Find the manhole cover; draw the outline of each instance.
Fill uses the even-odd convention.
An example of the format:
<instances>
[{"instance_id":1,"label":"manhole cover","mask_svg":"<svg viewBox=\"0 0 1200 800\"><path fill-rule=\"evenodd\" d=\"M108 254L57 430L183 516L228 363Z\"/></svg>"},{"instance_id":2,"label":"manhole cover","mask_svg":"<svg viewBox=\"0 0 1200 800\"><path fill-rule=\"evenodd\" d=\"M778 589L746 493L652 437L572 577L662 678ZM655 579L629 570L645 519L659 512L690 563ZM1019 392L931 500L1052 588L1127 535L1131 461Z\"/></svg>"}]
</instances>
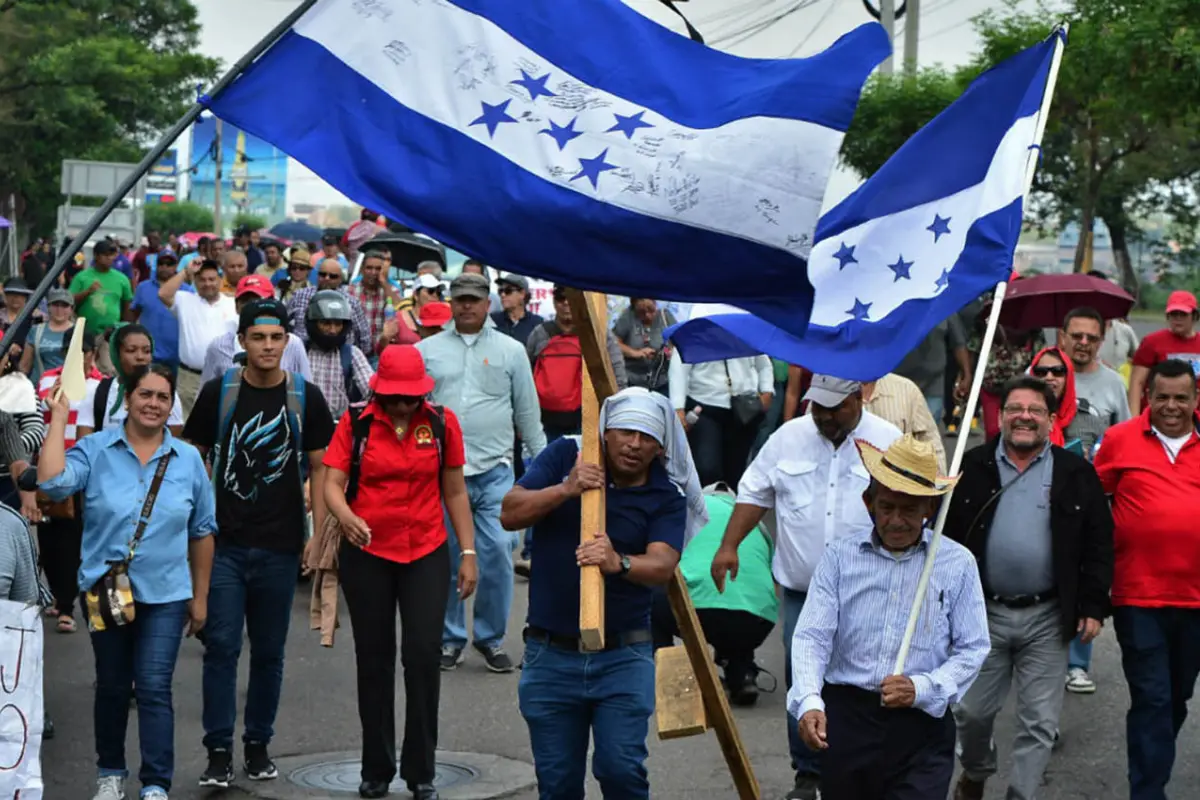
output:
<instances>
[{"instance_id":1,"label":"manhole cover","mask_svg":"<svg viewBox=\"0 0 1200 800\"><path fill-rule=\"evenodd\" d=\"M301 787L331 792L356 793L361 781L361 762L357 759L345 759L305 765L294 770L287 776L290 782ZM436 765L435 786L439 789L445 789L470 783L479 777L480 773L472 766L447 760L437 760ZM391 788L398 791L406 788L403 781L398 777L392 783Z\"/></svg>"}]
</instances>

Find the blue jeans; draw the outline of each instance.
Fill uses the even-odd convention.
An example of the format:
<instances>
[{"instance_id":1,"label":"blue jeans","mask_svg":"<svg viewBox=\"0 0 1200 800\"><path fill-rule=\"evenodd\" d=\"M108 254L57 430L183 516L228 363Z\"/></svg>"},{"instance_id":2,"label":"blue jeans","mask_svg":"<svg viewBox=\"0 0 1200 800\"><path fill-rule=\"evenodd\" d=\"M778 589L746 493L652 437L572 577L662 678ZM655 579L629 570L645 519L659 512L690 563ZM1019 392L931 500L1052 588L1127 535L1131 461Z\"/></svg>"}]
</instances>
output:
<instances>
[{"instance_id":1,"label":"blue jeans","mask_svg":"<svg viewBox=\"0 0 1200 800\"><path fill-rule=\"evenodd\" d=\"M927 406L936 424L940 426L943 421L944 407L944 398L939 396L935 397L927 396L925 399Z\"/></svg>"},{"instance_id":2,"label":"blue jeans","mask_svg":"<svg viewBox=\"0 0 1200 800\"><path fill-rule=\"evenodd\" d=\"M648 723L655 706L655 670L652 644L644 643L596 653L579 653L561 649L536 641L527 641L518 690L520 711L528 726L535 765L540 800L583 800L589 736L595 739L592 767L603 796L631 800L650 797L646 767Z\"/></svg>"},{"instance_id":3,"label":"blue jeans","mask_svg":"<svg viewBox=\"0 0 1200 800\"><path fill-rule=\"evenodd\" d=\"M250 668L245 713L244 742L269 743L274 735L273 726L278 708L284 669L284 653L301 554L218 544L212 567L203 669L203 743L206 748L231 749L235 730L238 662L242 646L244 625L250 642Z\"/></svg>"},{"instance_id":4,"label":"blue jeans","mask_svg":"<svg viewBox=\"0 0 1200 800\"><path fill-rule=\"evenodd\" d=\"M172 681L183 632L188 618L187 601L178 601L162 604L136 604L134 622L90 634L95 659L96 685L94 700L94 731L99 775L127 777L125 746L131 694L136 693L141 763L138 778L144 786L171 787L174 769L174 716L172 700Z\"/></svg>"},{"instance_id":5,"label":"blue jeans","mask_svg":"<svg viewBox=\"0 0 1200 800\"><path fill-rule=\"evenodd\" d=\"M1176 754L1176 738L1187 717L1187 703L1191 699L1200 666L1200 609L1119 606L1113 609L1114 628L1122 651L1122 664L1130 695L1130 707L1126 717L1126 727L1130 800L1164 800Z\"/></svg>"},{"instance_id":6,"label":"blue jeans","mask_svg":"<svg viewBox=\"0 0 1200 800\"><path fill-rule=\"evenodd\" d=\"M513 473L509 466L501 464L481 474L467 477L466 484L473 517L479 577L474 597L474 643L482 647L500 646L504 639L513 593L513 558L511 534L503 530L499 522L501 501L513 485ZM457 591L457 577L461 555L457 537L447 514L446 522L449 538L451 559L449 580L451 584L443 628L443 645L461 647L466 645L465 603L459 597Z\"/></svg>"},{"instance_id":7,"label":"blue jeans","mask_svg":"<svg viewBox=\"0 0 1200 800\"><path fill-rule=\"evenodd\" d=\"M1090 642L1086 644L1082 643L1080 638L1081 634L1077 634L1071 641L1069 647L1069 668L1079 668L1085 671L1090 670L1090 665L1093 643Z\"/></svg>"},{"instance_id":8,"label":"blue jeans","mask_svg":"<svg viewBox=\"0 0 1200 800\"><path fill-rule=\"evenodd\" d=\"M792 641L795 627L806 598L806 593L793 590L783 587L783 598L784 623L782 631L785 649L785 666L784 671L786 688L790 689L792 682ZM809 749L799 735L798 720L789 713L787 715L787 730L789 749L793 769L797 773L820 775L820 765L818 753Z\"/></svg>"}]
</instances>

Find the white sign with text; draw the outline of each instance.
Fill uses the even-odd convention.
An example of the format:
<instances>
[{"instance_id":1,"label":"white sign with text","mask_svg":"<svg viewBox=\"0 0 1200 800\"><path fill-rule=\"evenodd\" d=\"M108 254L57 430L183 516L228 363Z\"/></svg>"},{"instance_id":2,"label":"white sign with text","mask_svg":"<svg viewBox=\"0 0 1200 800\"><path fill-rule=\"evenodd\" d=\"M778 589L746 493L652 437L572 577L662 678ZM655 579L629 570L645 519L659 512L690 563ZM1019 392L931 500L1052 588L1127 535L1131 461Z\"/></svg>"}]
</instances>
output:
<instances>
[{"instance_id":1,"label":"white sign with text","mask_svg":"<svg viewBox=\"0 0 1200 800\"><path fill-rule=\"evenodd\" d=\"M44 723L43 702L43 629L40 608L0 599L0 800L41 800L44 788L40 760L40 750Z\"/></svg>"}]
</instances>

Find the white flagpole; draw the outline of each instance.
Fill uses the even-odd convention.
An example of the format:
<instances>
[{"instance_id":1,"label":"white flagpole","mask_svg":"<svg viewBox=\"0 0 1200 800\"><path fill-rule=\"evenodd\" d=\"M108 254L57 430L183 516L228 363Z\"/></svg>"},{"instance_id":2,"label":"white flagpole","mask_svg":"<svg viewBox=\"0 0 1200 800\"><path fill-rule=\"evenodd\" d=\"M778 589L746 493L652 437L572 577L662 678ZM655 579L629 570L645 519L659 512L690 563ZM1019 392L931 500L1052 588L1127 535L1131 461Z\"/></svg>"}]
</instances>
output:
<instances>
[{"instance_id":1,"label":"white flagpole","mask_svg":"<svg viewBox=\"0 0 1200 800\"><path fill-rule=\"evenodd\" d=\"M974 372L972 385L964 412L949 472L951 476L957 475L960 469L978 402L989 355L998 325L1003 300L1007 292L1008 280L995 286L988 322L982 342L979 360ZM925 562L918 584L902 641L896 658L893 675L902 675L925 596L948 514L953 491L943 497ZM1035 129L1036 147L1032 148L1027 161L1024 198L1028 197L1036 171L1041 151L1040 146L1044 133L1055 88L1068 26L1064 22L1061 35L1055 31L1056 43L1049 70L1044 94Z\"/></svg>"}]
</instances>

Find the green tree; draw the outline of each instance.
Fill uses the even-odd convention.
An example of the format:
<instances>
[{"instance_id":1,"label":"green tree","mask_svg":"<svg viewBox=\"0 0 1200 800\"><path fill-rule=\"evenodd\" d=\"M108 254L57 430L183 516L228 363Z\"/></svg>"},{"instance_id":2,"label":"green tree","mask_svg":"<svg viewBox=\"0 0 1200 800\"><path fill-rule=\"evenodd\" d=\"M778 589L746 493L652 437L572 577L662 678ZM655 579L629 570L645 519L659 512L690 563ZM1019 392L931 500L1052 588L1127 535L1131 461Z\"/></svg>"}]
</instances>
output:
<instances>
[{"instance_id":1,"label":"green tree","mask_svg":"<svg viewBox=\"0 0 1200 800\"><path fill-rule=\"evenodd\" d=\"M196 9L190 0L0 0L0 154L0 192L17 194L24 203L23 226L44 234L51 231L62 198L59 192L61 161L68 158L131 161L140 159L146 145L180 116L194 96L196 84L213 78L218 62L197 53L199 29Z\"/></svg>"},{"instance_id":2,"label":"green tree","mask_svg":"<svg viewBox=\"0 0 1200 800\"><path fill-rule=\"evenodd\" d=\"M233 226L235 230L243 226L253 230L258 230L267 227L267 223L265 218L248 212L240 212L234 217Z\"/></svg>"},{"instance_id":3,"label":"green tree","mask_svg":"<svg viewBox=\"0 0 1200 800\"><path fill-rule=\"evenodd\" d=\"M1088 232L1098 217L1108 226L1122 282L1134 290L1137 283L1128 250L1129 239L1139 234L1133 221L1140 215L1159 210L1178 220L1195 219L1198 194L1187 187L1200 173L1200 153L1191 134L1200 115L1200 4L1192 0L1075 0L1065 16L1042 7L1030 13L1013 6L975 19L983 48L972 63L952 73L923 71L914 78L898 76L874 78L860 101L859 114L841 150L844 162L867 176L904 142L903 134L917 129L947 105L976 74L1047 36L1060 20L1070 21L1070 40L1065 52L1042 146L1042 157L1029 208L1041 226L1076 221ZM1076 255L1076 270L1083 264L1087 237L1082 237ZM896 137L888 138L878 132L879 127Z\"/></svg>"},{"instance_id":4,"label":"green tree","mask_svg":"<svg viewBox=\"0 0 1200 800\"><path fill-rule=\"evenodd\" d=\"M176 202L174 203L149 203L144 206L144 232L156 230L164 234L169 231L180 233L192 231L211 231L214 221L212 209L192 202Z\"/></svg>"}]
</instances>

